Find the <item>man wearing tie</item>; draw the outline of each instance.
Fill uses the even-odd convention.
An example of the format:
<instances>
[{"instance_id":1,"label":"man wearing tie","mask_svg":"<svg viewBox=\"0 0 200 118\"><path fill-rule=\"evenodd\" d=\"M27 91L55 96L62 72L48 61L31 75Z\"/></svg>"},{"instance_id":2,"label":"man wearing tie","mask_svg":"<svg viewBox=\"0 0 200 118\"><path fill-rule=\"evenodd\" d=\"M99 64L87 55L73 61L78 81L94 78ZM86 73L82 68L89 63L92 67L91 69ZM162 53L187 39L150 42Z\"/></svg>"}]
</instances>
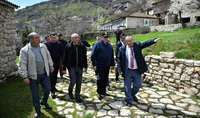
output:
<instances>
[{"instance_id":1,"label":"man wearing tie","mask_svg":"<svg viewBox=\"0 0 200 118\"><path fill-rule=\"evenodd\" d=\"M125 93L127 104L130 107L132 105L132 101L138 102L136 95L138 92L142 82L141 75L142 74L148 70L146 63L142 54L142 49L147 47L151 45L156 43L158 41L163 39L161 38L153 39L143 42L144 43L138 42L134 42L131 36L127 36L125 41L126 43L126 45L121 47L117 56L118 61L117 61L119 75L121 73L124 78L124 83ZM133 86L131 89L131 85L133 80Z\"/></svg>"}]
</instances>

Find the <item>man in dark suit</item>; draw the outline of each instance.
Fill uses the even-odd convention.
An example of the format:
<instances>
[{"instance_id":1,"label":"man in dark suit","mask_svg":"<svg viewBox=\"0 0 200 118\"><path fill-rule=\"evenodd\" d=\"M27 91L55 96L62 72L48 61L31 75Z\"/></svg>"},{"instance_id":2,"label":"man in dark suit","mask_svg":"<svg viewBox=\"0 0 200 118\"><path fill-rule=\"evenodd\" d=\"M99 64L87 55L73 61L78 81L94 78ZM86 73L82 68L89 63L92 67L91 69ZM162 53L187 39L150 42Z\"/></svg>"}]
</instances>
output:
<instances>
[{"instance_id":1,"label":"man in dark suit","mask_svg":"<svg viewBox=\"0 0 200 118\"><path fill-rule=\"evenodd\" d=\"M127 36L125 42L126 40L126 45L121 47L117 56L118 64L118 71L120 75L121 73L124 78L124 82L125 92L127 104L130 107L132 105L132 101L138 102L138 100L136 96L137 92L138 92L142 82L141 75L142 74L146 71L148 70L146 63L142 54L142 49L154 44L160 40L162 40L162 38L153 39L143 42L144 43L138 42L134 42L131 36ZM133 80L133 86L131 89L131 85Z\"/></svg>"},{"instance_id":2,"label":"man in dark suit","mask_svg":"<svg viewBox=\"0 0 200 118\"><path fill-rule=\"evenodd\" d=\"M126 39L125 34L121 34L120 37L120 41L116 44L115 48L116 62L117 60L117 55L119 51L119 49L120 47L125 45L125 37ZM119 74L117 68L116 69L116 78L115 79L117 83L119 80L118 76L119 78Z\"/></svg>"}]
</instances>

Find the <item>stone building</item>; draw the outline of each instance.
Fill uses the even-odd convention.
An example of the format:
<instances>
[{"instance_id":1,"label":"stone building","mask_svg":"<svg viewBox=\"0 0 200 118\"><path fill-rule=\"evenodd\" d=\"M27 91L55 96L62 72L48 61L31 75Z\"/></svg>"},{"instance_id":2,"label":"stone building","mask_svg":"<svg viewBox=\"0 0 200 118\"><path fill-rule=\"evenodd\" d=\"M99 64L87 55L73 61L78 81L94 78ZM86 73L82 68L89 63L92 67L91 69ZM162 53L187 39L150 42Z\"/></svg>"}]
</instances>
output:
<instances>
[{"instance_id":1,"label":"stone building","mask_svg":"<svg viewBox=\"0 0 200 118\"><path fill-rule=\"evenodd\" d=\"M0 82L4 80L9 77L13 76L17 74L17 70L18 68L16 64L16 53L15 48L16 50L15 39L15 30L14 13L15 9L19 7L20 6L13 4L6 0L1 0L0 3Z\"/></svg>"},{"instance_id":2,"label":"stone building","mask_svg":"<svg viewBox=\"0 0 200 118\"><path fill-rule=\"evenodd\" d=\"M137 13L133 13L129 15L118 18L107 22L98 26L98 29L101 30L116 30L118 25L121 29L132 28L141 27L158 26L159 24L159 18L157 18L157 17L145 14L144 13L136 12Z\"/></svg>"}]
</instances>

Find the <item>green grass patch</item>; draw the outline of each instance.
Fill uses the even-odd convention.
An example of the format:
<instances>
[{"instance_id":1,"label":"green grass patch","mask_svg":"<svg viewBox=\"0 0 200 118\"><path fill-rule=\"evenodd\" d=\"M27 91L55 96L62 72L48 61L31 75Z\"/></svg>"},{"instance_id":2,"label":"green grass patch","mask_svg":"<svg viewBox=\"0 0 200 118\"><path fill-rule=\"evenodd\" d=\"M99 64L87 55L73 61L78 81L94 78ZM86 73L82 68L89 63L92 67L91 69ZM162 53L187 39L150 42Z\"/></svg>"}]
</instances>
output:
<instances>
[{"instance_id":1,"label":"green grass patch","mask_svg":"<svg viewBox=\"0 0 200 118\"><path fill-rule=\"evenodd\" d=\"M200 96L199 96L196 94L192 95L189 97L192 99L200 100Z\"/></svg>"},{"instance_id":2,"label":"green grass patch","mask_svg":"<svg viewBox=\"0 0 200 118\"><path fill-rule=\"evenodd\" d=\"M19 56L16 57L16 62L19 63Z\"/></svg>"},{"instance_id":3,"label":"green grass patch","mask_svg":"<svg viewBox=\"0 0 200 118\"><path fill-rule=\"evenodd\" d=\"M6 82L0 84L0 106L0 117L3 118L22 118L33 117L35 111L33 105L32 106L31 94L29 86L24 83L21 77L17 77L6 80ZM54 101L53 102L51 98L49 98L48 102L53 108L53 110L50 110L46 109L42 106L40 118L47 118L45 117L52 118L60 118L64 117L62 116L57 113L56 112L56 105ZM40 85L39 89L40 99L41 99L42 94L42 90Z\"/></svg>"}]
</instances>

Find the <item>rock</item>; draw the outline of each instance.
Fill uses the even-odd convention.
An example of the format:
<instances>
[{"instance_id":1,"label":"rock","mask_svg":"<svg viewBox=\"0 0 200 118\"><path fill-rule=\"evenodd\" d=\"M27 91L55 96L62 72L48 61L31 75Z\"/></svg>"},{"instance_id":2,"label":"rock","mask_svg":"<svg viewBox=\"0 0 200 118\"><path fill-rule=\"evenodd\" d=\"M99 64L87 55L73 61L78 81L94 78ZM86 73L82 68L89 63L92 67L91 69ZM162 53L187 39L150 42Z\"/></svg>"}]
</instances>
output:
<instances>
[{"instance_id":1,"label":"rock","mask_svg":"<svg viewBox=\"0 0 200 118\"><path fill-rule=\"evenodd\" d=\"M97 117L101 117L107 115L107 111L102 109L98 111L97 116Z\"/></svg>"},{"instance_id":2,"label":"rock","mask_svg":"<svg viewBox=\"0 0 200 118\"><path fill-rule=\"evenodd\" d=\"M125 116L130 116L131 115L131 111L127 109L121 109L120 111L120 115Z\"/></svg>"},{"instance_id":3,"label":"rock","mask_svg":"<svg viewBox=\"0 0 200 118\"><path fill-rule=\"evenodd\" d=\"M163 114L163 110L161 109L156 109L150 108L149 111L150 113Z\"/></svg>"},{"instance_id":4,"label":"rock","mask_svg":"<svg viewBox=\"0 0 200 118\"><path fill-rule=\"evenodd\" d=\"M163 58L174 58L175 54L174 52L160 52L160 56Z\"/></svg>"},{"instance_id":5,"label":"rock","mask_svg":"<svg viewBox=\"0 0 200 118\"><path fill-rule=\"evenodd\" d=\"M118 110L109 110L108 112L108 116L109 115L113 117L114 116L118 116Z\"/></svg>"}]
</instances>

